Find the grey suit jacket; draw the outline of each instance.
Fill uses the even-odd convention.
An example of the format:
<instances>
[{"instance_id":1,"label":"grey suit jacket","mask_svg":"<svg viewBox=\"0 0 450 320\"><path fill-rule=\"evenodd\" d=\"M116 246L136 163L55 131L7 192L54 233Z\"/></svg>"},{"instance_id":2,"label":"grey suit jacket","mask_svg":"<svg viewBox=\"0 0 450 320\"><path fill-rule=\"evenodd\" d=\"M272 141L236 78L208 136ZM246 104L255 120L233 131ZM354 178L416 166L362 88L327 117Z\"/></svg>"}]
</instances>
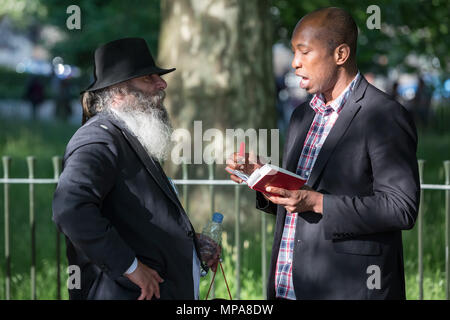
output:
<instances>
[{"instance_id":1,"label":"grey suit jacket","mask_svg":"<svg viewBox=\"0 0 450 320\"><path fill-rule=\"evenodd\" d=\"M66 237L67 253L69 265L78 265L81 269L81 288L69 290L70 299L138 299L141 289L122 275L132 263L135 256L142 262L158 272L164 280L160 285L161 299L194 299L192 265L194 245L198 250L195 232L173 189L158 162L150 157L136 138L119 122L104 115L97 115L92 118L76 132L68 144L64 158L63 170L53 199L53 220Z\"/></svg>"},{"instance_id":2,"label":"grey suit jacket","mask_svg":"<svg viewBox=\"0 0 450 320\"><path fill-rule=\"evenodd\" d=\"M420 188L416 155L417 141L416 128L408 111L389 96L368 83L365 78L361 76L321 149L307 184L315 190L323 194L323 215L311 212L298 214L293 257L293 283L297 299L405 299L405 288L401 230L410 229L414 226L418 211ZM295 173L307 133L314 117L314 112L306 101L293 112L288 131L283 160L283 167ZM257 197L257 208L277 215L268 283L268 299L275 299L275 270L286 213L284 207L271 204L258 192ZM372 288L376 282L374 270L378 267L380 272L380 289Z\"/></svg>"}]
</instances>

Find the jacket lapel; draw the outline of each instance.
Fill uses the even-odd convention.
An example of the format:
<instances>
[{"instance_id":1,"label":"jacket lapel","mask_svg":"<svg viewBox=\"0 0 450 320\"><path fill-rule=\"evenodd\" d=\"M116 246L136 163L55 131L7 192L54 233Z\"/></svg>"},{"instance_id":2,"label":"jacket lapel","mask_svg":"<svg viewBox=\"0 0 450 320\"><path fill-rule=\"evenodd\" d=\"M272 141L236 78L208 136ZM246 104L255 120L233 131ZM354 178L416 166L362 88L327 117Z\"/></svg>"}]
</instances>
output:
<instances>
[{"instance_id":1,"label":"jacket lapel","mask_svg":"<svg viewBox=\"0 0 450 320\"><path fill-rule=\"evenodd\" d=\"M192 237L194 241L194 245L197 255L201 261L201 257L197 238L195 234L195 230L188 217L173 188L158 161L151 158L137 138L128 130L126 129L125 125L117 120L107 116L107 119L117 127L140 159L146 169L153 178L168 197L180 210L182 219L184 220L188 233L192 233ZM206 270L203 262L200 263L205 270Z\"/></svg>"},{"instance_id":2,"label":"jacket lapel","mask_svg":"<svg viewBox=\"0 0 450 320\"><path fill-rule=\"evenodd\" d=\"M290 125L288 136L286 140L286 143L283 162L283 167L288 170L294 173L296 172L297 165L303 146L305 139L315 115L314 111L310 107L308 102L297 107L302 108L301 113L298 117L292 119L291 121L296 121ZM280 242L283 231L286 213L286 211L282 206L278 206L278 209L276 219L276 224L275 239L279 239Z\"/></svg>"},{"instance_id":3,"label":"jacket lapel","mask_svg":"<svg viewBox=\"0 0 450 320\"><path fill-rule=\"evenodd\" d=\"M142 145L134 135L126 128L124 123L110 116L105 115L108 121L115 125L122 134L143 164L146 169L160 187L165 193L181 210L184 214L184 211L178 198L163 170L160 166L158 161L155 160L150 157Z\"/></svg>"},{"instance_id":4,"label":"jacket lapel","mask_svg":"<svg viewBox=\"0 0 450 320\"><path fill-rule=\"evenodd\" d=\"M297 164L302 151L305 139L315 115L314 111L310 108L309 103L304 104L306 105L299 106L304 109L303 113L297 121L290 129L293 133L292 134L293 138L287 139L287 143L285 155L286 155L286 162L284 163L284 167L291 172L295 173L297 168Z\"/></svg>"},{"instance_id":5,"label":"jacket lapel","mask_svg":"<svg viewBox=\"0 0 450 320\"><path fill-rule=\"evenodd\" d=\"M158 162L150 157L136 137L131 134L127 129L121 128L121 131L126 140L127 140L136 153L139 158L144 165L147 170L154 179L165 193L177 206L180 206L179 201L173 189Z\"/></svg>"},{"instance_id":6,"label":"jacket lapel","mask_svg":"<svg viewBox=\"0 0 450 320\"><path fill-rule=\"evenodd\" d=\"M340 113L338 118L325 141L319 153L307 183L308 186L313 187L320 175L339 141L346 131L354 117L359 110L361 106L358 102L363 96L367 87L368 83L362 75L361 75L359 80L345 105Z\"/></svg>"}]
</instances>

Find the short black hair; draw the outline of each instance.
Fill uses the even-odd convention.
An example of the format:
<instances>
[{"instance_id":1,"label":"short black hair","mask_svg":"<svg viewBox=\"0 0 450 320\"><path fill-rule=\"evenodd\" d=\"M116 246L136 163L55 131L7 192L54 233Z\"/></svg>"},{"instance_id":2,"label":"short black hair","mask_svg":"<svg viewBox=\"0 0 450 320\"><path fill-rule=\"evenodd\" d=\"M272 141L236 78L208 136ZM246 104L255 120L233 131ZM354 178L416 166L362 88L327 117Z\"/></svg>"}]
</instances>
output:
<instances>
[{"instance_id":1,"label":"short black hair","mask_svg":"<svg viewBox=\"0 0 450 320\"><path fill-rule=\"evenodd\" d=\"M312 12L302 18L299 23L308 21L309 20L313 20L321 25L321 29L318 34L321 39L325 41L331 50L333 50L338 46L344 43L348 45L351 51L350 60L356 57L358 31L356 23L351 15L346 10L336 7L320 8Z\"/></svg>"}]
</instances>

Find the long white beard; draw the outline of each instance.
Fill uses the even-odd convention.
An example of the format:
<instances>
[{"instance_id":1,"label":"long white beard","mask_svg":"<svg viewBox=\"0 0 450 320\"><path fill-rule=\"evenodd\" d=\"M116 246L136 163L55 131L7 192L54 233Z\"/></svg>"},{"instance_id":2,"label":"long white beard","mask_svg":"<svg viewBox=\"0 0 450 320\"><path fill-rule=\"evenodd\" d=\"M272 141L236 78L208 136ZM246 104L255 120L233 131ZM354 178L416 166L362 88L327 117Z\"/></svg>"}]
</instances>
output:
<instances>
[{"instance_id":1,"label":"long white beard","mask_svg":"<svg viewBox=\"0 0 450 320\"><path fill-rule=\"evenodd\" d=\"M171 135L173 130L166 110L162 103L164 96L164 92L160 91L156 95L150 96L145 94L133 92L132 96L128 98L117 108L108 108L110 114L123 121L127 127L136 137L150 156L155 158L160 162L167 159L170 150L172 146Z\"/></svg>"}]
</instances>

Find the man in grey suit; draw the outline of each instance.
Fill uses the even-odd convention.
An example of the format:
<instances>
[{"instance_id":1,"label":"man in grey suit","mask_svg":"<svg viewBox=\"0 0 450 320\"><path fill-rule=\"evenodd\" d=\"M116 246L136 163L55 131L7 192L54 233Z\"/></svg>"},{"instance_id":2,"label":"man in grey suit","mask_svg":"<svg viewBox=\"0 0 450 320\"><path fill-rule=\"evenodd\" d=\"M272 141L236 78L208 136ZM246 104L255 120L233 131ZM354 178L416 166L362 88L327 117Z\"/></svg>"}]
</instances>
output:
<instances>
[{"instance_id":1,"label":"man in grey suit","mask_svg":"<svg viewBox=\"0 0 450 320\"><path fill-rule=\"evenodd\" d=\"M344 10L337 8L325 8L313 12L300 19L290 40L294 54L292 65L300 79L300 87L315 95L311 100L297 107L291 118L283 156L283 167L307 180L306 187L292 191L271 187L265 189L279 196L257 193L257 208L276 215L276 223L268 283L268 299L405 299L405 285L401 230L412 229L417 216L420 190L416 155L417 137L415 126L408 111L391 97L368 83L358 70L356 61L357 27L352 17ZM227 162L231 169L240 169L250 173L262 165L261 161L245 162L235 153ZM232 174L231 180L242 182Z\"/></svg>"},{"instance_id":2,"label":"man in grey suit","mask_svg":"<svg viewBox=\"0 0 450 320\"><path fill-rule=\"evenodd\" d=\"M160 76L176 69L163 69L156 66L143 38L126 38L110 42L98 48L95 53L94 81L83 93L82 99L84 124L72 137L66 149L63 168L53 200L53 219L66 238L68 264L78 266L81 271L81 287L68 288L71 299L192 299L198 299L200 268L215 270L220 252L219 246L214 257L201 259L202 242L198 240L194 229L177 197L176 191L159 164L167 156L170 146L172 128L163 101L167 84Z\"/></svg>"}]
</instances>

